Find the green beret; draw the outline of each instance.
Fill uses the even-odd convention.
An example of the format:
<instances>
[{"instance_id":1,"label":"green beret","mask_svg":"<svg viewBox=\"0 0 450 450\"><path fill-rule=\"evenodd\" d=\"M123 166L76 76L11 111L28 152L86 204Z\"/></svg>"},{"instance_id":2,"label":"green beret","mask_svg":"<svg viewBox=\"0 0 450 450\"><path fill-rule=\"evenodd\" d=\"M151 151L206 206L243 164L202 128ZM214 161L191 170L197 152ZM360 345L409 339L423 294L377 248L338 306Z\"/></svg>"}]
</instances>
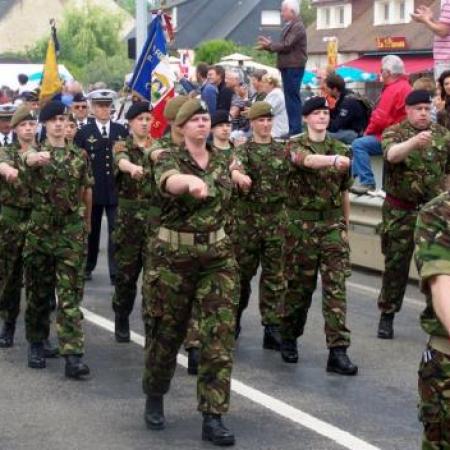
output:
<instances>
[{"instance_id":1,"label":"green beret","mask_svg":"<svg viewBox=\"0 0 450 450\"><path fill-rule=\"evenodd\" d=\"M164 112L164 117L168 120L172 121L175 120L177 114L182 105L188 101L189 99L188 97L183 95L179 95L179 96L173 98L168 101L165 107Z\"/></svg>"},{"instance_id":2,"label":"green beret","mask_svg":"<svg viewBox=\"0 0 450 450\"><path fill-rule=\"evenodd\" d=\"M267 102L262 101L258 101L253 104L249 110L248 117L249 120L252 120L263 117L272 117L273 115L272 106Z\"/></svg>"},{"instance_id":3,"label":"green beret","mask_svg":"<svg viewBox=\"0 0 450 450\"><path fill-rule=\"evenodd\" d=\"M31 120L35 121L37 120L32 111L26 105L22 105L18 107L13 116L10 123L11 127L14 128L19 124L24 121Z\"/></svg>"},{"instance_id":4,"label":"green beret","mask_svg":"<svg viewBox=\"0 0 450 450\"><path fill-rule=\"evenodd\" d=\"M182 126L188 121L196 114L202 114L209 113L205 102L201 101L197 99L190 99L183 104L179 110L177 114L175 119L174 124L178 126Z\"/></svg>"}]
</instances>

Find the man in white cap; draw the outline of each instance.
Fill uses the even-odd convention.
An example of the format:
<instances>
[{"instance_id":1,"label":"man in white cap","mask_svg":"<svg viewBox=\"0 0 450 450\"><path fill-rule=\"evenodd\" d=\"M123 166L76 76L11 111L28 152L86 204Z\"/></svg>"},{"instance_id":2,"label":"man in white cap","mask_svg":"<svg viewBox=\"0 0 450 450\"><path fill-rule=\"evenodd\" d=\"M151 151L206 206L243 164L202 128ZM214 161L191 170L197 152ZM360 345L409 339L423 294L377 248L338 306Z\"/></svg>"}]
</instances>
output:
<instances>
[{"instance_id":1,"label":"man in white cap","mask_svg":"<svg viewBox=\"0 0 450 450\"><path fill-rule=\"evenodd\" d=\"M86 151L90 159L95 181L93 192L93 203L91 221L91 231L88 241L88 252L86 268L86 280L92 279L91 273L95 269L98 255L102 216L105 211L108 222L108 264L111 283L114 284L116 275L116 265L114 259L114 250L111 238L115 222L118 200L114 177L112 149L116 141L125 139L128 135L127 130L121 125L111 120L111 110L117 95L114 91L106 89L100 89L90 92L87 97L91 104L91 109L95 118L93 122L85 125L77 133L75 140L76 145Z\"/></svg>"}]
</instances>

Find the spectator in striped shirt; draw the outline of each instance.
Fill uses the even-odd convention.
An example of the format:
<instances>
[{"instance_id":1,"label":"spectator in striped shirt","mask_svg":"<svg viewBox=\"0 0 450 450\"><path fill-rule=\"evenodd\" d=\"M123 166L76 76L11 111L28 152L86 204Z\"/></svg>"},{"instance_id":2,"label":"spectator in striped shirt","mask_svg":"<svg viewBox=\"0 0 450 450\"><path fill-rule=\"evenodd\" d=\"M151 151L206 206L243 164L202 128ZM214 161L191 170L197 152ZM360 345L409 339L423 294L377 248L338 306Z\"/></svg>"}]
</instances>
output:
<instances>
[{"instance_id":1,"label":"spectator in striped shirt","mask_svg":"<svg viewBox=\"0 0 450 450\"><path fill-rule=\"evenodd\" d=\"M435 79L438 79L442 72L450 69L450 0L443 0L441 8L440 16L438 20L434 19L433 12L430 7L422 5L418 7L416 11L411 16L414 21L422 23L435 34L433 49L434 65L434 71Z\"/></svg>"}]
</instances>

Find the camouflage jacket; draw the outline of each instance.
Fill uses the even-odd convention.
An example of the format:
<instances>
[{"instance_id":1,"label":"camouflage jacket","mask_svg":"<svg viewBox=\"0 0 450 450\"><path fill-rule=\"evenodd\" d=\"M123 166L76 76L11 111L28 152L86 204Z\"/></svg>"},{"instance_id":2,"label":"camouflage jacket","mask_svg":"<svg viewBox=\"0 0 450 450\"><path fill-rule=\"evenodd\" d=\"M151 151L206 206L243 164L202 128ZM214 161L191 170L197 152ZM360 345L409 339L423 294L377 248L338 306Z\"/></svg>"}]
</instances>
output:
<instances>
[{"instance_id":1,"label":"camouflage jacket","mask_svg":"<svg viewBox=\"0 0 450 450\"><path fill-rule=\"evenodd\" d=\"M436 316L433 309L430 290L427 284L428 278L438 275L450 275L450 191L437 197L430 202L421 210L419 214L415 232L415 240L416 246L415 259L421 279L421 287L426 296L426 307L421 316L421 326L426 333L436 336L448 337L448 333Z\"/></svg>"},{"instance_id":2,"label":"camouflage jacket","mask_svg":"<svg viewBox=\"0 0 450 450\"><path fill-rule=\"evenodd\" d=\"M27 178L31 192L32 198L33 209L40 212L50 215L60 216L68 213L77 212L82 205L80 195L81 189L92 187L94 182L90 167L86 157L81 153L79 149L73 145L69 145L60 148L52 147L47 143L41 146L40 151L48 151L51 155L51 161L47 166L31 167L27 166ZM24 161L30 154L38 152L35 148L24 153L23 157Z\"/></svg>"},{"instance_id":3,"label":"camouflage jacket","mask_svg":"<svg viewBox=\"0 0 450 450\"><path fill-rule=\"evenodd\" d=\"M152 200L156 188L153 176L153 169L150 157L150 147L143 149L133 144L133 139L130 135L126 140L116 142L113 149L115 165L116 185L118 193L119 199L138 200ZM118 166L119 160L126 160L136 165L144 167L144 177L139 180L132 178L129 173L125 173L119 170Z\"/></svg>"},{"instance_id":4,"label":"camouflage jacket","mask_svg":"<svg viewBox=\"0 0 450 450\"><path fill-rule=\"evenodd\" d=\"M26 174L26 166L20 154L20 148L18 144L14 144L11 146L0 148L0 163L6 163L12 167L18 169L19 173L18 180L13 183L9 183L2 177L0 177L0 204L23 209L31 209L31 194L25 174Z\"/></svg>"},{"instance_id":5,"label":"camouflage jacket","mask_svg":"<svg viewBox=\"0 0 450 450\"><path fill-rule=\"evenodd\" d=\"M229 168L231 162L226 156L209 146L210 158L207 168L203 170L197 165L186 148L182 147L174 147L160 155L154 166L156 183L161 193L161 225L172 230L203 233L218 230L226 224L227 214L232 188L232 183ZM208 186L208 198L199 201L188 194L173 196L165 192L165 182L173 174L185 174L194 175L202 179Z\"/></svg>"},{"instance_id":6,"label":"camouflage jacket","mask_svg":"<svg viewBox=\"0 0 450 450\"><path fill-rule=\"evenodd\" d=\"M430 128L433 137L431 146L425 149L412 151L404 161L396 164L390 163L385 159L385 191L389 194L402 200L417 204L426 203L445 190L445 175L450 173L450 132L438 124L432 124ZM383 134L382 145L385 158L388 151L392 145L406 141L419 133L407 120L387 129Z\"/></svg>"},{"instance_id":7,"label":"camouflage jacket","mask_svg":"<svg viewBox=\"0 0 450 450\"><path fill-rule=\"evenodd\" d=\"M288 197L287 206L292 209L299 210L324 211L331 209L335 209L342 208L343 205L341 193L347 191L350 187L352 183L352 178L350 175L350 171L344 172L339 171L334 167L318 169L312 169L302 166L296 166L292 165L288 180ZM298 153L305 157L311 155L339 155L351 157L351 153L347 146L340 142L327 136L324 142L319 143L311 141L305 132L300 137L293 141L290 145L291 152Z\"/></svg>"},{"instance_id":8,"label":"camouflage jacket","mask_svg":"<svg viewBox=\"0 0 450 450\"><path fill-rule=\"evenodd\" d=\"M252 180L252 186L248 193L241 193L240 197L245 203L249 205L257 203L268 203L275 204L284 203L286 196L286 184L287 178L290 168L290 163L286 156L285 146L283 144L273 141L269 144L258 144L253 141L250 141L236 148L236 158L243 167L244 171Z\"/></svg>"}]
</instances>

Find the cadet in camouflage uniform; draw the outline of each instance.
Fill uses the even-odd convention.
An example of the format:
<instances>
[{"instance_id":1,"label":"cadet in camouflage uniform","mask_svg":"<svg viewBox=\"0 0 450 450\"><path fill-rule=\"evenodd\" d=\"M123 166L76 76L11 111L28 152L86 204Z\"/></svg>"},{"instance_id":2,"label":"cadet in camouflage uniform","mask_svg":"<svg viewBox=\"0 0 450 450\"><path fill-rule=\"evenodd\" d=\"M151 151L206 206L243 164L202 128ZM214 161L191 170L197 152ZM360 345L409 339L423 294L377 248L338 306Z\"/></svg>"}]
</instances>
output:
<instances>
[{"instance_id":1,"label":"cadet in camouflage uniform","mask_svg":"<svg viewBox=\"0 0 450 450\"><path fill-rule=\"evenodd\" d=\"M236 337L240 333L240 318L248 304L251 292L251 282L261 262L262 269L259 293L259 306L264 329L263 348L279 350L280 342L279 327L280 321L279 310L284 298L286 287L284 275L284 260L286 211L285 207L286 193L286 182L290 167L290 163L286 157L285 146L272 140L271 134L273 117L271 105L265 102L255 102L250 109L248 115L253 131L253 138L236 149L236 155L253 183L247 192L241 192L235 206L236 234L235 251L240 273L240 298L237 319Z\"/></svg>"},{"instance_id":2,"label":"cadet in camouflage uniform","mask_svg":"<svg viewBox=\"0 0 450 450\"><path fill-rule=\"evenodd\" d=\"M24 164L20 155L29 148L34 141L37 123L27 107L21 106L11 119L11 126L18 135L17 142L10 146L0 148L0 202L2 206L0 217L0 316L3 321L3 327L0 337L0 347L13 347L16 320L19 314L23 272L23 264L22 255L27 225L31 210L31 196L24 177Z\"/></svg>"},{"instance_id":3,"label":"cadet in camouflage uniform","mask_svg":"<svg viewBox=\"0 0 450 450\"><path fill-rule=\"evenodd\" d=\"M148 130L151 119L150 106L149 102L136 102L128 109L126 116L131 134L125 141L117 141L113 149L114 153L116 180L116 185L118 193L118 212L113 237L115 244L115 256L117 267L115 290L112 302L113 309L115 313L115 337L117 342L130 342L129 316L133 308L137 289L137 280L145 262L149 225L149 211L153 206L152 202L154 189L154 183L152 167L150 163L150 142L148 136Z\"/></svg>"},{"instance_id":4,"label":"cadet in camouflage uniform","mask_svg":"<svg viewBox=\"0 0 450 450\"><path fill-rule=\"evenodd\" d=\"M197 100L189 100L179 110L174 124L182 127L186 144L160 154L154 166L156 182L162 195L161 224L157 238L151 240L150 271L145 280L149 291L147 316L151 318L151 324L146 329L146 360L143 385L147 398L145 417L148 427L152 429L164 429L163 397L168 391L175 370L177 352L185 336L193 303L198 302L200 341L201 345L198 379L198 408L203 414L203 439L211 441L217 445L233 445L235 436L223 425L221 415L229 409L230 389L236 306L235 302L236 266L231 243L224 230L228 202L231 194L230 161L222 154L206 146L206 139L210 130L210 119L205 104ZM248 179L235 169L232 174L238 183Z\"/></svg>"},{"instance_id":5,"label":"cadet in camouflage uniform","mask_svg":"<svg viewBox=\"0 0 450 450\"><path fill-rule=\"evenodd\" d=\"M88 161L78 148L64 143L64 131L66 119L66 107L62 102L52 101L43 107L40 113L40 121L46 126L47 140L40 150L31 149L22 155L27 166L27 176L31 192L33 208L24 250L24 263L26 271L27 308L25 317L26 323L26 336L29 344L28 366L34 368L42 368L46 366L43 350L43 340L48 336L50 311L47 293L53 288L55 276L58 295L57 328L60 352L66 359L65 376L75 378L89 374L89 368L81 361L84 350L84 340L81 322L83 317L80 308L83 295L83 279L86 254L86 242L89 223L93 179L90 173Z\"/></svg>"},{"instance_id":6,"label":"cadet in camouflage uniform","mask_svg":"<svg viewBox=\"0 0 450 450\"><path fill-rule=\"evenodd\" d=\"M382 288L377 302L381 313L378 329L378 337L384 339L392 339L394 314L400 311L408 279L409 269L414 247L413 235L418 211L423 204L431 200L445 189L446 175L450 174L450 133L440 125L431 123L431 97L427 91L416 90L411 92L406 99L407 120L389 128L384 132L382 141L385 163L385 184L386 198L382 207L381 246L385 259L385 269L382 281Z\"/></svg>"},{"instance_id":7,"label":"cadet in camouflage uniform","mask_svg":"<svg viewBox=\"0 0 450 450\"><path fill-rule=\"evenodd\" d=\"M211 121L212 147L219 152L223 153L226 158L233 159L234 150L229 140L231 130L231 123L229 119L229 113L219 109L212 114ZM198 320L199 316L198 307L198 303L194 303L186 337L184 342L184 346L188 354L188 373L195 376L198 372L198 368L200 341L199 325ZM235 191L233 188L232 200L228 203L230 208L224 228L226 233L233 242L231 234L234 221L234 217L231 208ZM218 136L225 138L221 140Z\"/></svg>"},{"instance_id":8,"label":"cadet in camouflage uniform","mask_svg":"<svg viewBox=\"0 0 450 450\"><path fill-rule=\"evenodd\" d=\"M450 449L450 299L450 192L446 192L430 202L420 211L415 232L416 251L415 256L418 269L421 279L421 287L426 296L426 308L421 316L421 325L424 331L431 336L428 345L423 355L419 370L420 418L423 424L424 430L422 445L422 450L443 450Z\"/></svg>"},{"instance_id":9,"label":"cadet in camouflage uniform","mask_svg":"<svg viewBox=\"0 0 450 450\"><path fill-rule=\"evenodd\" d=\"M297 167L290 174L288 184L288 227L286 269L288 287L283 308L281 327L282 342L281 349L282 359L289 364L298 362L297 338L303 335L308 313L316 286L319 272L322 280L322 307L325 323L326 344L329 349L327 371L334 372L345 375L355 375L358 369L350 360L346 352L350 342L350 332L346 326L346 297L345 280L349 273L349 250L347 234L350 208L348 190L351 184L349 150L345 145L325 134L330 118L328 105L323 97L311 97L303 106L304 119L308 131L291 143L291 159Z\"/></svg>"}]
</instances>

